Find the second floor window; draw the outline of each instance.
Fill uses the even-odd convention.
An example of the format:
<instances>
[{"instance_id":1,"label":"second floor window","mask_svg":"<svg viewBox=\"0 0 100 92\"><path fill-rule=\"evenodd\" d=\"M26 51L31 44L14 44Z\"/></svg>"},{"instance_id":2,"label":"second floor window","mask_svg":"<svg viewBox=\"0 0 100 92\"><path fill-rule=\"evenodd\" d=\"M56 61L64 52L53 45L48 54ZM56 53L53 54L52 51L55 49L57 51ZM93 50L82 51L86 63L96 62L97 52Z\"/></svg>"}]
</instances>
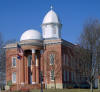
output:
<instances>
[{"instance_id":1,"label":"second floor window","mask_svg":"<svg viewBox=\"0 0 100 92\"><path fill-rule=\"evenodd\" d=\"M12 66L15 67L16 67L16 57L12 57Z\"/></svg>"},{"instance_id":2,"label":"second floor window","mask_svg":"<svg viewBox=\"0 0 100 92\"><path fill-rule=\"evenodd\" d=\"M65 58L66 58L65 54L63 54L63 63L65 66Z\"/></svg>"},{"instance_id":3,"label":"second floor window","mask_svg":"<svg viewBox=\"0 0 100 92\"><path fill-rule=\"evenodd\" d=\"M69 57L66 53L66 65L69 65Z\"/></svg>"},{"instance_id":4,"label":"second floor window","mask_svg":"<svg viewBox=\"0 0 100 92\"><path fill-rule=\"evenodd\" d=\"M50 54L50 65L54 65L55 55L56 54Z\"/></svg>"}]
</instances>

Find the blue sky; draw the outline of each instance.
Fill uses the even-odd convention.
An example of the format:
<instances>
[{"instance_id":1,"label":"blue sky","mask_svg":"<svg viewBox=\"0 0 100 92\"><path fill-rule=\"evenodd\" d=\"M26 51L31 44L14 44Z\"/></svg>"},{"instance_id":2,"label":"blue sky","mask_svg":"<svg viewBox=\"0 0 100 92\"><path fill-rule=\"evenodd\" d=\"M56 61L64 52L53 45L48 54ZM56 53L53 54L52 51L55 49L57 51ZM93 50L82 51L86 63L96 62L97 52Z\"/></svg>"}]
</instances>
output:
<instances>
[{"instance_id":1,"label":"blue sky","mask_svg":"<svg viewBox=\"0 0 100 92\"><path fill-rule=\"evenodd\" d=\"M47 13L50 9L51 4L54 8L54 11L57 13L61 21L62 25L62 38L73 43L76 43L79 36L82 31L83 27L83 25L87 19L88 20L90 18L96 19L95 18L100 20L100 0L0 0L0 32L2 32L4 40L16 39L19 41L20 38L22 33L27 30L30 29L35 29L40 31L41 33L41 24L46 13Z\"/></svg>"}]
</instances>

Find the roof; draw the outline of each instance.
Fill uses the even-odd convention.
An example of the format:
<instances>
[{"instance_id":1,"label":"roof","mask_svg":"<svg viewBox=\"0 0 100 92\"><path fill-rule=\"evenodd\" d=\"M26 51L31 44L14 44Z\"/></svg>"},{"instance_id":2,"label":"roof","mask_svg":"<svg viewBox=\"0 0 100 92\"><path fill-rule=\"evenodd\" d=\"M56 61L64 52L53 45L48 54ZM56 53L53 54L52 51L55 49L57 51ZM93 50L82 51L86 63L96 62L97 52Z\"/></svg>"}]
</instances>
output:
<instances>
[{"instance_id":1,"label":"roof","mask_svg":"<svg viewBox=\"0 0 100 92\"><path fill-rule=\"evenodd\" d=\"M45 16L43 20L42 24L51 23L60 23L59 19L56 13L52 10L50 10Z\"/></svg>"},{"instance_id":2,"label":"roof","mask_svg":"<svg viewBox=\"0 0 100 92\"><path fill-rule=\"evenodd\" d=\"M22 35L20 39L20 41L27 40L42 40L42 36L41 36L40 32L36 31L38 30L31 29L26 31L22 34Z\"/></svg>"}]
</instances>

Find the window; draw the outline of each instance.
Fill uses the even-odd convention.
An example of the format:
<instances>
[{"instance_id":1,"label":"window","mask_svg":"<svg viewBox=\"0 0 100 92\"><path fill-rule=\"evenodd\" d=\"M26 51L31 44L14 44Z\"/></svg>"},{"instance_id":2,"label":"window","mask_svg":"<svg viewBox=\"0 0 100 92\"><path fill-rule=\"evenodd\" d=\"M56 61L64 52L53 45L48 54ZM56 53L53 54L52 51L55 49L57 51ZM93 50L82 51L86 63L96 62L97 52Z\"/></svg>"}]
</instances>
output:
<instances>
[{"instance_id":1,"label":"window","mask_svg":"<svg viewBox=\"0 0 100 92\"><path fill-rule=\"evenodd\" d=\"M65 66L65 54L63 54L63 63Z\"/></svg>"},{"instance_id":2,"label":"window","mask_svg":"<svg viewBox=\"0 0 100 92\"><path fill-rule=\"evenodd\" d=\"M55 55L54 54L50 54L50 65L54 65L54 61Z\"/></svg>"},{"instance_id":3,"label":"window","mask_svg":"<svg viewBox=\"0 0 100 92\"><path fill-rule=\"evenodd\" d=\"M13 72L12 75L12 83L16 83L16 72Z\"/></svg>"},{"instance_id":4,"label":"window","mask_svg":"<svg viewBox=\"0 0 100 92\"><path fill-rule=\"evenodd\" d=\"M74 81L76 81L76 73L74 71Z\"/></svg>"},{"instance_id":5,"label":"window","mask_svg":"<svg viewBox=\"0 0 100 92\"><path fill-rule=\"evenodd\" d=\"M43 35L45 35L45 29L43 32Z\"/></svg>"},{"instance_id":6,"label":"window","mask_svg":"<svg viewBox=\"0 0 100 92\"><path fill-rule=\"evenodd\" d=\"M50 77L51 81L54 81L54 70L51 70L50 75Z\"/></svg>"},{"instance_id":7,"label":"window","mask_svg":"<svg viewBox=\"0 0 100 92\"><path fill-rule=\"evenodd\" d=\"M67 66L69 64L68 60L68 56L67 53L65 59L66 61L65 62Z\"/></svg>"},{"instance_id":8,"label":"window","mask_svg":"<svg viewBox=\"0 0 100 92\"><path fill-rule=\"evenodd\" d=\"M40 74L40 81L41 81L45 80L43 78L43 71L41 71Z\"/></svg>"},{"instance_id":9,"label":"window","mask_svg":"<svg viewBox=\"0 0 100 92\"><path fill-rule=\"evenodd\" d=\"M75 69L75 59L73 57L73 69Z\"/></svg>"},{"instance_id":10,"label":"window","mask_svg":"<svg viewBox=\"0 0 100 92\"><path fill-rule=\"evenodd\" d=\"M70 56L70 66L73 67L72 63L73 65L73 58L74 57Z\"/></svg>"},{"instance_id":11,"label":"window","mask_svg":"<svg viewBox=\"0 0 100 92\"><path fill-rule=\"evenodd\" d=\"M71 72L71 80L74 81L74 74L75 73Z\"/></svg>"},{"instance_id":12,"label":"window","mask_svg":"<svg viewBox=\"0 0 100 92\"><path fill-rule=\"evenodd\" d=\"M15 67L16 67L16 57L12 57L12 66Z\"/></svg>"},{"instance_id":13,"label":"window","mask_svg":"<svg viewBox=\"0 0 100 92\"><path fill-rule=\"evenodd\" d=\"M67 70L67 81L69 81L69 72Z\"/></svg>"},{"instance_id":14,"label":"window","mask_svg":"<svg viewBox=\"0 0 100 92\"><path fill-rule=\"evenodd\" d=\"M53 34L56 34L56 30L53 30Z\"/></svg>"},{"instance_id":15,"label":"window","mask_svg":"<svg viewBox=\"0 0 100 92\"><path fill-rule=\"evenodd\" d=\"M52 24L53 34L56 34L56 25L54 24Z\"/></svg>"},{"instance_id":16,"label":"window","mask_svg":"<svg viewBox=\"0 0 100 92\"><path fill-rule=\"evenodd\" d=\"M66 81L66 71L64 69L64 81Z\"/></svg>"}]
</instances>

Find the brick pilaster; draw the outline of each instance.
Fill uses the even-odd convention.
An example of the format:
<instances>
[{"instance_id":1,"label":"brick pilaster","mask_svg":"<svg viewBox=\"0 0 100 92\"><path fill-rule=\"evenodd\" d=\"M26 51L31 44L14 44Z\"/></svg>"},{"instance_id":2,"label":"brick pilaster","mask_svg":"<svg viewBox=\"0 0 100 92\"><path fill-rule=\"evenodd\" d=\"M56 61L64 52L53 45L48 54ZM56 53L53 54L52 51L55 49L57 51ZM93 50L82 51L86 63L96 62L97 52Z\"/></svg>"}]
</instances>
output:
<instances>
[{"instance_id":1,"label":"brick pilaster","mask_svg":"<svg viewBox=\"0 0 100 92\"><path fill-rule=\"evenodd\" d=\"M21 63L21 84L24 84L25 82L25 74L24 69L25 71L24 66L24 56L23 56L20 63Z\"/></svg>"}]
</instances>

